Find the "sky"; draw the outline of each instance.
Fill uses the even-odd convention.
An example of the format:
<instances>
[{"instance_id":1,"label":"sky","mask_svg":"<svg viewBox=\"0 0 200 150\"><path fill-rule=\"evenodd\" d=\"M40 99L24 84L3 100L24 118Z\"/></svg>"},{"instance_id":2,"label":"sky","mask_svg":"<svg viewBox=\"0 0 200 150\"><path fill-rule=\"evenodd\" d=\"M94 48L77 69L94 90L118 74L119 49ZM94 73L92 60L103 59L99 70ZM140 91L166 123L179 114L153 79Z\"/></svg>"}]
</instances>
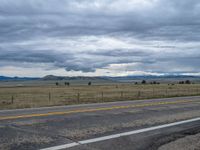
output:
<instances>
[{"instance_id":1,"label":"sky","mask_svg":"<svg viewBox=\"0 0 200 150\"><path fill-rule=\"evenodd\" d=\"M187 75L200 75L200 0L0 0L0 75L11 76L41 77L49 74L63 76L116 76L139 75L172 75L176 74Z\"/></svg>"}]
</instances>

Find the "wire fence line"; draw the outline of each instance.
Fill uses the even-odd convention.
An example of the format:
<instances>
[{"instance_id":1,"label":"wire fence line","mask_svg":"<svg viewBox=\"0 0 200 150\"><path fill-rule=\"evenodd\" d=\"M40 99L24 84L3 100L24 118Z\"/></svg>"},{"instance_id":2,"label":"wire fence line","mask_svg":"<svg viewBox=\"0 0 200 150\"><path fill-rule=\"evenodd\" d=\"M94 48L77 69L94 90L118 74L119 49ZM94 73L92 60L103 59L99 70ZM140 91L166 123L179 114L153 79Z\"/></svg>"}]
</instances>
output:
<instances>
[{"instance_id":1,"label":"wire fence line","mask_svg":"<svg viewBox=\"0 0 200 150\"><path fill-rule=\"evenodd\" d=\"M191 88L181 89L168 89L170 88L162 89L153 88L151 89L144 89L129 91L131 90L125 91L127 90L109 91L97 91L99 92L94 91L88 92L90 91L83 91L63 92L59 93L54 91L46 92L47 93L42 92L38 92L16 93L0 93L0 105L2 108L11 107L21 108L28 107L48 106L55 105L65 105L83 103L90 103L105 102L114 101L133 100L142 99L157 98L172 97L181 96L185 96L200 95L200 88L195 88L189 89Z\"/></svg>"}]
</instances>

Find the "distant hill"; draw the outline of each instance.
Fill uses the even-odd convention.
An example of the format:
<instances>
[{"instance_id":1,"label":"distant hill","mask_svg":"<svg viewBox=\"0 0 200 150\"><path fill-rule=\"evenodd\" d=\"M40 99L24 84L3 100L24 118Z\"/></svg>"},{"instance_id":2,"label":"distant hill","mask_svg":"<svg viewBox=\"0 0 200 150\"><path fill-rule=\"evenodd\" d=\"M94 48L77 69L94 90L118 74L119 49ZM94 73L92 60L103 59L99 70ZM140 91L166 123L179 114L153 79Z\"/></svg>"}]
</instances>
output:
<instances>
[{"instance_id":1,"label":"distant hill","mask_svg":"<svg viewBox=\"0 0 200 150\"><path fill-rule=\"evenodd\" d=\"M37 78L25 77L10 77L4 76L0 76L0 81L20 81L33 80L37 80L41 78Z\"/></svg>"},{"instance_id":2,"label":"distant hill","mask_svg":"<svg viewBox=\"0 0 200 150\"><path fill-rule=\"evenodd\" d=\"M143 80L145 80L148 82L152 81L156 81L162 83L178 82L179 81L190 80L193 82L195 82L200 83L200 76L191 76L177 75L159 76L131 76L113 77L106 77L108 76L100 77L92 77L78 76L72 77L64 76L60 76L48 75L42 78L21 77L14 77L0 76L0 81L29 81L33 80L50 81L57 81L61 80L79 82L86 82L90 81L101 82L107 83L105 82L139 82Z\"/></svg>"},{"instance_id":3,"label":"distant hill","mask_svg":"<svg viewBox=\"0 0 200 150\"><path fill-rule=\"evenodd\" d=\"M51 80L60 80L77 81L91 81L114 82L139 82L143 80L144 80L148 81L146 82L157 81L161 83L169 83L187 80L190 80L194 82L199 82L200 84L200 76L192 76L176 75L158 76L131 76L113 77L106 77L108 76L100 77L88 77L78 76L74 77L60 76L49 75L44 77L41 79L46 81Z\"/></svg>"},{"instance_id":4,"label":"distant hill","mask_svg":"<svg viewBox=\"0 0 200 150\"><path fill-rule=\"evenodd\" d=\"M94 80L105 80L103 81L107 80L105 81L111 81L112 79L111 78L99 77L92 77L78 76L73 77L63 76L59 76L50 75L43 77L42 80L47 80L45 81L52 80L89 80L93 81Z\"/></svg>"},{"instance_id":5,"label":"distant hill","mask_svg":"<svg viewBox=\"0 0 200 150\"><path fill-rule=\"evenodd\" d=\"M157 81L163 83L176 82L184 80L190 80L194 82L199 82L200 84L200 76L193 76L177 75L168 75L164 76L130 76L114 77L107 77L113 80L115 80L121 82L135 82L143 80L150 81Z\"/></svg>"}]
</instances>

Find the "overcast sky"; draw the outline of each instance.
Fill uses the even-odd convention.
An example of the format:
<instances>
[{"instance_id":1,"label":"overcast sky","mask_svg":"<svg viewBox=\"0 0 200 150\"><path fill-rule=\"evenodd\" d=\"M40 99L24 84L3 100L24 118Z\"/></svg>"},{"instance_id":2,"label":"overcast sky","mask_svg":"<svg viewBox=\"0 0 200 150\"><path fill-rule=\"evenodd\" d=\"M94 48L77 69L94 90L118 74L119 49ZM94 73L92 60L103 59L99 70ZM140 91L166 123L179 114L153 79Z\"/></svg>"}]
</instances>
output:
<instances>
[{"instance_id":1,"label":"overcast sky","mask_svg":"<svg viewBox=\"0 0 200 150\"><path fill-rule=\"evenodd\" d=\"M15 76L31 76L38 77L50 74L68 76L77 76L81 75L90 76L111 76L134 75L153 75L176 74L200 75L200 0L0 0L0 75Z\"/></svg>"}]
</instances>

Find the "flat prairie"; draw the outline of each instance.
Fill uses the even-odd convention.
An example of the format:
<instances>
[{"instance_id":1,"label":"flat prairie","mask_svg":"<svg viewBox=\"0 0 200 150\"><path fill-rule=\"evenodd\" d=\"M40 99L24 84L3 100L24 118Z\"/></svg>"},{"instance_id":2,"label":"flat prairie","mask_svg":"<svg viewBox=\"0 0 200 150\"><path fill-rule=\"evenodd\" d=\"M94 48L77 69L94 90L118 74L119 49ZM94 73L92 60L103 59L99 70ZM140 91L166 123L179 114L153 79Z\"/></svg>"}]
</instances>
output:
<instances>
[{"instance_id":1,"label":"flat prairie","mask_svg":"<svg viewBox=\"0 0 200 150\"><path fill-rule=\"evenodd\" d=\"M7 109L24 108L41 107L46 106L67 105L85 103L94 103L107 102L129 100L135 100L144 99L172 97L185 96L191 96L200 95L200 84L182 84L184 85L178 84L157 84L159 85L145 84L144 85L140 84L136 85L132 83L109 83L97 84L97 83L90 86L86 84L77 84L66 86L64 84L60 84L57 86L54 84L34 85L34 86L29 85L23 86L0 86L0 109Z\"/></svg>"}]
</instances>

